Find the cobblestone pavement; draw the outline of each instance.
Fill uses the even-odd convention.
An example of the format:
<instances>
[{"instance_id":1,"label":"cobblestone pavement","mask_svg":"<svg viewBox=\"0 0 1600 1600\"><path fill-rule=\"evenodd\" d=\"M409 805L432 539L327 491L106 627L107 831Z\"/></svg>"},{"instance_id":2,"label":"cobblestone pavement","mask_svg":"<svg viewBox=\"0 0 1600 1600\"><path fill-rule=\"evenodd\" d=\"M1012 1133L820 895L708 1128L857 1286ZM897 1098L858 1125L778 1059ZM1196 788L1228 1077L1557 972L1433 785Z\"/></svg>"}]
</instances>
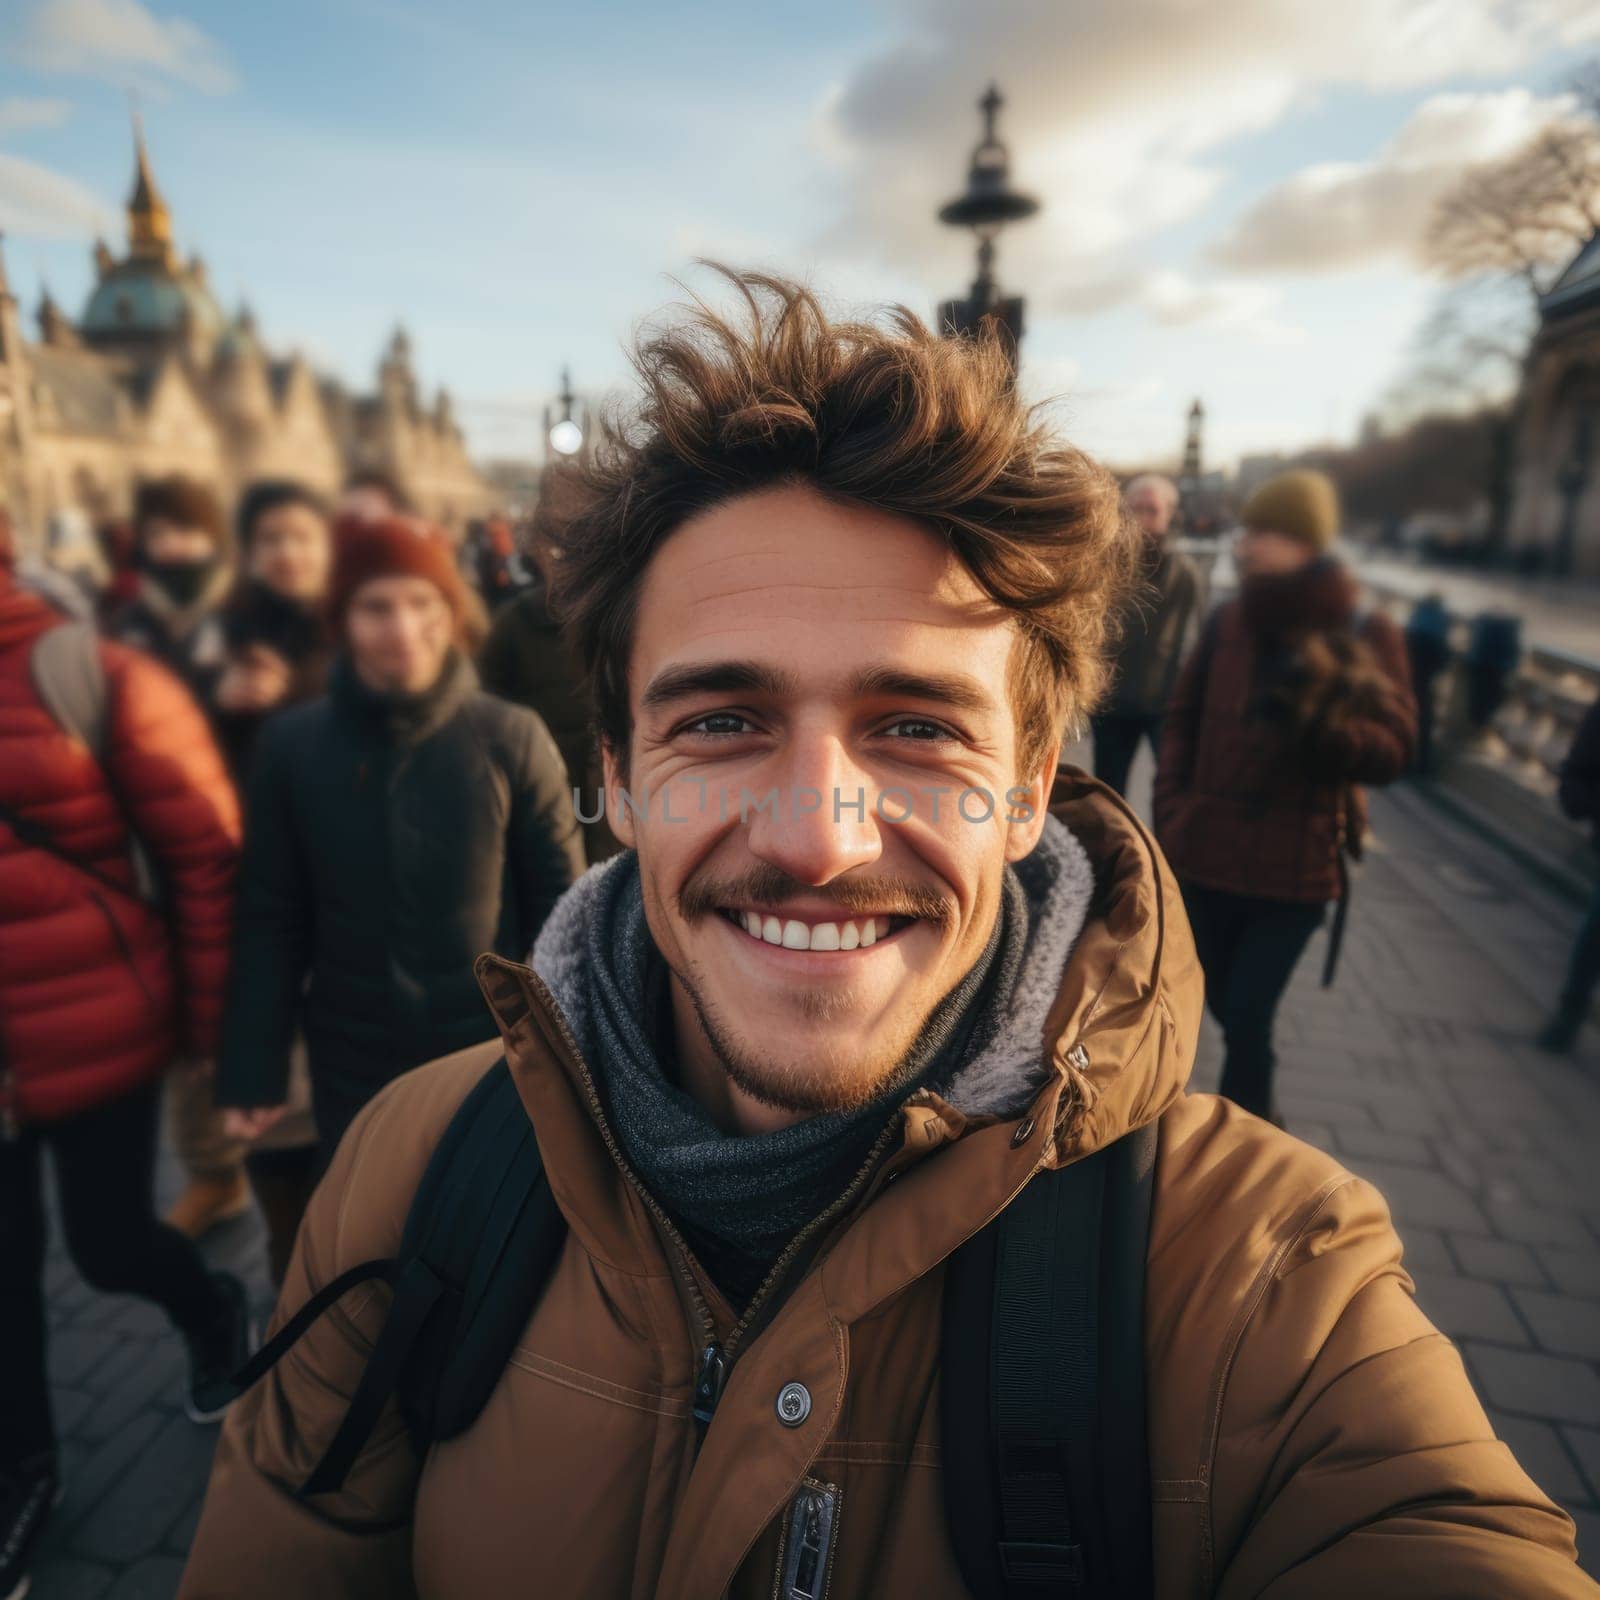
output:
<instances>
[{"instance_id":1,"label":"cobblestone pavement","mask_svg":"<svg viewBox=\"0 0 1600 1600\"><path fill-rule=\"evenodd\" d=\"M1337 987L1320 991L1321 935L1303 962L1281 1022L1281 1096L1292 1129L1380 1185L1396 1215L1423 1308L1458 1345L1496 1426L1531 1475L1574 1514L1588 1568L1600 1574L1600 1083L1600 1028L1591 1029L1575 1061L1551 1061L1528 1044L1558 986L1577 911L1524 881L1509 862L1411 792L1376 797L1374 850L1359 877ZM159 1600L173 1593L193 1528L217 1430L193 1426L181 1413L182 1347L153 1310L133 1300L95 1295L82 1284L57 1246L50 1256L51 1376L64 1447L66 1490L34 1577L36 1600ZM214 1262L240 1271L267 1303L261 1226L252 1216L217 1232L205 1247ZM1197 1087L1215 1086L1218 1040L1208 1021L1196 1075ZM169 1159L160 1175L164 1201L179 1182Z\"/></svg>"}]
</instances>

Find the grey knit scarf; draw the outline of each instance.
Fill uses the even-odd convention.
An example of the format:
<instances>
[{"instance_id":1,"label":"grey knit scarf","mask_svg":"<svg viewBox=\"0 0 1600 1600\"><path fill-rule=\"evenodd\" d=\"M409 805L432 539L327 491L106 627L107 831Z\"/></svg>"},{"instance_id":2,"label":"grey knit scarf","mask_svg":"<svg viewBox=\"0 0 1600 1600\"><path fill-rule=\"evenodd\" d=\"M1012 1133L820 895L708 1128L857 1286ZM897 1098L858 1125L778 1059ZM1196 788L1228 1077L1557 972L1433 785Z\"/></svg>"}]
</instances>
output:
<instances>
[{"instance_id":1,"label":"grey knit scarf","mask_svg":"<svg viewBox=\"0 0 1600 1600\"><path fill-rule=\"evenodd\" d=\"M665 967L648 934L636 856L629 852L592 870L560 901L539 938L532 963L550 987L596 1079L612 1129L631 1168L679 1227L702 1264L736 1307L745 1304L792 1238L842 1194L910 1093L927 1086L957 1101L975 1090L978 1101L1022 1097L1041 1072L1043 1018L1093 891L1087 857L1063 827L1052 821L1035 853L1005 874L995 931L971 970L939 1006L881 1094L855 1111L820 1115L776 1132L754 1135L725 1134L675 1081L672 1036ZM1042 981L1029 970L1042 960ZM1000 1106L972 1104L972 1112Z\"/></svg>"}]
</instances>

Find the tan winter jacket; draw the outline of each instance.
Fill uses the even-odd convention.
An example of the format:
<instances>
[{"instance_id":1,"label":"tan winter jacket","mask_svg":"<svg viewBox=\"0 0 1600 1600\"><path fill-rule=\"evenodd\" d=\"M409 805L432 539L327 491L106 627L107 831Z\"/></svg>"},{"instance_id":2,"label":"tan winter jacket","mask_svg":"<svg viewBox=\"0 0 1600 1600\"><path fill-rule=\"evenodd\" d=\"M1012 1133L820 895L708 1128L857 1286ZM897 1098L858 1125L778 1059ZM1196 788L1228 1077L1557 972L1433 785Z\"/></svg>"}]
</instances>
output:
<instances>
[{"instance_id":1,"label":"tan winter jacket","mask_svg":"<svg viewBox=\"0 0 1600 1600\"><path fill-rule=\"evenodd\" d=\"M941 1495L938 1389L941 1263L1042 1168L1073 1161L1150 1119L1161 1118L1148 1272L1147 1343L1156 1591L1162 1600L1449 1595L1456 1600L1600 1596L1575 1565L1572 1528L1496 1440L1452 1346L1418 1311L1382 1197L1324 1155L1216 1098L1184 1093L1202 1005L1201 979L1175 885L1141 823L1100 784L1071 772L1057 785L1057 811L1094 861L1098 894L1051 1011L1033 1104L1022 1116L969 1120L931 1094L907 1102L899 1144L758 1335L742 1346L722 1297L670 1238L618 1160L589 1078L538 977L492 957L479 970L570 1235L513 1359L475 1425L419 1460L392 1406L341 1491L305 1505L293 1496L333 1434L383 1320L387 1288L354 1289L227 1418L182 1597L385 1596L699 1600L773 1595L785 1509L806 1476L840 1491L830 1600L955 1600L966 1593L949 1546ZM413 1189L450 1115L497 1053L491 1044L406 1075L383 1092L351 1129L305 1220L281 1302L289 1311L352 1263L394 1252ZM690 1394L709 1322L731 1351L732 1372L697 1458ZM797 1380L813 1401L801 1427L780 1424L774 1399Z\"/></svg>"}]
</instances>

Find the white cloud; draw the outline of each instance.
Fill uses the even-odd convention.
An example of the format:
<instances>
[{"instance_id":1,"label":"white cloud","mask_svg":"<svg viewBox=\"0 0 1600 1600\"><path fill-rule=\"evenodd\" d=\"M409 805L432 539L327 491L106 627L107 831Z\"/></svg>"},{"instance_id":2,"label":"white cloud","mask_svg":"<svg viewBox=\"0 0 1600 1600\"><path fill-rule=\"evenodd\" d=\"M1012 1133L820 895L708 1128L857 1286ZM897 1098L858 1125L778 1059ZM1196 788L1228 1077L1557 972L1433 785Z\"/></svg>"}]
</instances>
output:
<instances>
[{"instance_id":1,"label":"white cloud","mask_svg":"<svg viewBox=\"0 0 1600 1600\"><path fill-rule=\"evenodd\" d=\"M1333 7L1299 0L1241 0L1205 7L1188 0L1123 0L1117 5L1066 4L1059 0L900 0L892 42L833 89L820 113L814 142L845 202L823 245L831 254L865 253L915 274L931 293L946 292L970 269L971 241L935 223L934 212L960 187L979 122L973 104L991 77L1009 97L1000 128L1013 152L1013 179L1045 202L1041 216L1004 234L999 274L1057 302L1079 297L1086 279L1107 282L1161 230L1202 213L1219 192L1229 143L1269 128L1325 88L1414 89L1469 73L1502 77L1546 50L1600 35L1600 7L1587 0L1350 0ZM1174 287L1156 278L1123 293L1169 321L1248 317L1239 285Z\"/></svg>"},{"instance_id":2,"label":"white cloud","mask_svg":"<svg viewBox=\"0 0 1600 1600\"><path fill-rule=\"evenodd\" d=\"M5 233L44 239L85 239L115 228L115 213L83 185L36 163L5 152L0 152L0 227Z\"/></svg>"},{"instance_id":3,"label":"white cloud","mask_svg":"<svg viewBox=\"0 0 1600 1600\"><path fill-rule=\"evenodd\" d=\"M1270 189L1241 216L1211 253L1218 264L1244 272L1332 272L1390 257L1414 257L1436 203L1472 166L1511 155L1542 129L1572 113L1570 96L1540 98L1519 87L1496 92L1439 94L1424 102L1388 144L1369 162L1317 163Z\"/></svg>"},{"instance_id":4,"label":"white cloud","mask_svg":"<svg viewBox=\"0 0 1600 1600\"><path fill-rule=\"evenodd\" d=\"M1156 323L1172 327L1226 328L1264 343L1283 345L1302 342L1304 331L1281 321L1275 314L1282 292L1267 286L1222 278L1200 283L1183 273L1168 269L1146 269L1124 261L1110 270L1059 279L1039 301L1039 308L1045 315L1088 316L1125 308L1143 309Z\"/></svg>"},{"instance_id":5,"label":"white cloud","mask_svg":"<svg viewBox=\"0 0 1600 1600\"><path fill-rule=\"evenodd\" d=\"M223 48L192 22L180 16L158 17L137 0L42 0L24 27L12 54L24 64L38 70L85 74L124 86L131 80L153 89L175 82L210 93L223 93L235 87L236 78Z\"/></svg>"},{"instance_id":6,"label":"white cloud","mask_svg":"<svg viewBox=\"0 0 1600 1600\"><path fill-rule=\"evenodd\" d=\"M71 103L60 99L15 96L0 99L0 134L40 127L58 127L66 121L71 111Z\"/></svg>"}]
</instances>

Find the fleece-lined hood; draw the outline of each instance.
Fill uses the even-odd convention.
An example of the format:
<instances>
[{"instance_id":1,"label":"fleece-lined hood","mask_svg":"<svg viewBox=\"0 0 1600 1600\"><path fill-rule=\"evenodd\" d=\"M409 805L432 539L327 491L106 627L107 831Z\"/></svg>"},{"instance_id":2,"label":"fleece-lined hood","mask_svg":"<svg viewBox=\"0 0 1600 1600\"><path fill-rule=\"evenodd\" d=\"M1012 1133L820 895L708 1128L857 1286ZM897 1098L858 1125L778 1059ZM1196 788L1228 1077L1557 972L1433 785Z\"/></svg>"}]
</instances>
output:
<instances>
[{"instance_id":1,"label":"fleece-lined hood","mask_svg":"<svg viewBox=\"0 0 1600 1600\"><path fill-rule=\"evenodd\" d=\"M942 1095L921 1089L903 1107L900 1146L883 1165L866 1208L890 1230L908 1230L903 1272L913 1274L955 1247L1039 1168L1063 1165L1158 1117L1183 1092L1198 1030L1204 989L1176 886L1145 828L1119 797L1085 774L1067 770L1058 777L1041 846L1018 867L1031 905L1030 950L1008 1025ZM594 1251L616 1261L635 1254L637 1198L621 1175L595 1084L604 1064L589 1060L578 1018L569 1016L575 929L606 868L601 866L568 892L540 935L531 968L486 955L478 964L480 982L500 1025L508 1059L543 1146L553 1187L572 1225ZM844 1295L843 1310L858 1311L903 1281L879 1256ZM849 1231L833 1254L835 1283L849 1282L849 1262L858 1250L873 1255L877 1226Z\"/></svg>"}]
</instances>

